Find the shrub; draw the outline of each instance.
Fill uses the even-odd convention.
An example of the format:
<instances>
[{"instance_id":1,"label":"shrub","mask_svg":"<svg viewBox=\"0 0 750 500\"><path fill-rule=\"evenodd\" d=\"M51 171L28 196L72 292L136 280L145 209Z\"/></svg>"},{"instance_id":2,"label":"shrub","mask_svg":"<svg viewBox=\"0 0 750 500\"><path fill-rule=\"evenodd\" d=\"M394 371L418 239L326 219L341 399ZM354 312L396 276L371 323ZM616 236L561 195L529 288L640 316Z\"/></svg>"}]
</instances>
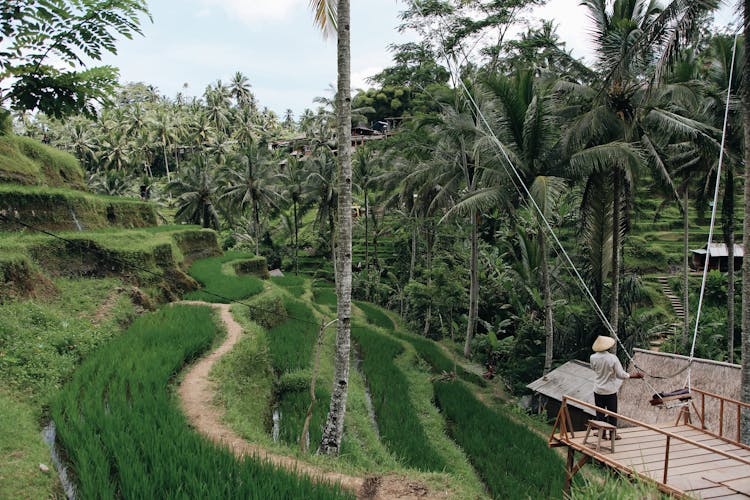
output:
<instances>
[{"instance_id":1,"label":"shrub","mask_svg":"<svg viewBox=\"0 0 750 500\"><path fill-rule=\"evenodd\" d=\"M504 414L493 411L477 400L461 381L449 383L436 381L434 385L436 402L445 416L450 434L467 455L494 498L552 498L561 497L565 475L562 459L547 444L542 438Z\"/></svg>"},{"instance_id":2,"label":"shrub","mask_svg":"<svg viewBox=\"0 0 750 500\"><path fill-rule=\"evenodd\" d=\"M403 346L395 340L380 334L366 327L353 327L351 333L358 345L363 358L362 368L368 380L381 438L390 451L406 465L425 471L442 471L446 465L442 457L431 447L429 439L409 398L409 382L393 360L405 351Z\"/></svg>"},{"instance_id":3,"label":"shrub","mask_svg":"<svg viewBox=\"0 0 750 500\"><path fill-rule=\"evenodd\" d=\"M205 289L187 294L186 298L192 300L203 300L209 302L225 302L243 299L259 293L263 290L263 284L260 279L248 276L232 276L222 273L223 264L236 260L253 258L246 254L228 252L221 256L208 258L196 261L190 267L188 273L203 285Z\"/></svg>"},{"instance_id":4,"label":"shrub","mask_svg":"<svg viewBox=\"0 0 750 500\"><path fill-rule=\"evenodd\" d=\"M268 278L268 268L266 258L262 256L254 256L250 258L240 260L234 263L234 268L237 274L255 275L264 278Z\"/></svg>"},{"instance_id":5,"label":"shrub","mask_svg":"<svg viewBox=\"0 0 750 500\"><path fill-rule=\"evenodd\" d=\"M210 346L216 331L208 308L176 306L139 318L124 335L96 353L84 363L53 405L53 416L58 428L58 435L78 480L78 491L81 498L336 498L344 496L337 487L312 483L310 479L248 458L238 459L226 448L215 445L189 429L184 417L167 388L170 381L181 367Z\"/></svg>"},{"instance_id":6,"label":"shrub","mask_svg":"<svg viewBox=\"0 0 750 500\"><path fill-rule=\"evenodd\" d=\"M281 296L278 294L265 294L250 301L249 306L249 317L264 328L269 329L275 327L286 319L286 310Z\"/></svg>"}]
</instances>

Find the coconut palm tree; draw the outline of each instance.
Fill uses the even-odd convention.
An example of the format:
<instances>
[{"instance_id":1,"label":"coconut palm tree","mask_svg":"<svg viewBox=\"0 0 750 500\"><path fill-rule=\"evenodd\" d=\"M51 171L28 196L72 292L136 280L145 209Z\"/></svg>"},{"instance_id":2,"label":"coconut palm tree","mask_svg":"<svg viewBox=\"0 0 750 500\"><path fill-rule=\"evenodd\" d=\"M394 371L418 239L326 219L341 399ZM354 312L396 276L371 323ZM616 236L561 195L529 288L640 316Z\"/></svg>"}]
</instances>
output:
<instances>
[{"instance_id":1,"label":"coconut palm tree","mask_svg":"<svg viewBox=\"0 0 750 500\"><path fill-rule=\"evenodd\" d=\"M352 216L351 212L352 200L351 134L350 5L348 0L309 0L315 16L316 24L326 33L331 33L331 28L336 27L337 37L337 69L338 77L337 98L338 102L337 111L337 156L339 164L338 230L336 267L337 319L336 358L334 372L334 383L329 410L320 448L323 454L337 455L339 451L343 432L346 407L349 372L352 270L351 266L352 242Z\"/></svg>"},{"instance_id":2,"label":"coconut palm tree","mask_svg":"<svg viewBox=\"0 0 750 500\"><path fill-rule=\"evenodd\" d=\"M167 190L177 196L177 210L175 218L178 222L182 221L201 225L218 231L220 227L218 214L215 208L215 202L219 195L219 186L215 174L217 170L216 166L206 155L200 155L176 175L174 180L167 184Z\"/></svg>"},{"instance_id":3,"label":"coconut palm tree","mask_svg":"<svg viewBox=\"0 0 750 500\"><path fill-rule=\"evenodd\" d=\"M298 258L299 248L299 210L303 192L305 179L304 164L294 156L289 156L283 169L279 176L279 178L284 188L283 196L292 204L292 214L293 216L291 221L293 229L292 233L294 253L295 273L299 275L299 262Z\"/></svg>"},{"instance_id":4,"label":"coconut palm tree","mask_svg":"<svg viewBox=\"0 0 750 500\"><path fill-rule=\"evenodd\" d=\"M251 145L235 156L235 160L226 165L222 172L223 182L222 193L218 200L225 200L233 207L244 213L249 207L252 212L252 219L254 227L255 251L259 256L259 244L261 236L261 226L260 213L262 209L278 208L281 197L277 192L274 184L275 176L263 149L252 143Z\"/></svg>"}]
</instances>

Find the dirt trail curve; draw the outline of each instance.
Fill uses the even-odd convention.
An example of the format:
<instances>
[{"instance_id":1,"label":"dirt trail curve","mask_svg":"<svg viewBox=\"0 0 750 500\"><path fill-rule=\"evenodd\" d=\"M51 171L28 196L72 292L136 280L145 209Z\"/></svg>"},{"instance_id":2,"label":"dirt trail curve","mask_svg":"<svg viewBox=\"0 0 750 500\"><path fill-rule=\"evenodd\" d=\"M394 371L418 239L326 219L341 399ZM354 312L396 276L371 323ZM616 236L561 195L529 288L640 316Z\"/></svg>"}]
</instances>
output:
<instances>
[{"instance_id":1,"label":"dirt trail curve","mask_svg":"<svg viewBox=\"0 0 750 500\"><path fill-rule=\"evenodd\" d=\"M309 476L315 480L339 484L345 489L356 493L358 498L379 499L444 499L449 495L430 492L424 485L396 475L361 478L324 470L291 457L275 454L255 444L247 442L221 422L222 410L213 404L214 388L209 379L209 373L213 365L237 343L242 333L242 327L232 318L229 304L215 304L197 301L182 301L181 304L212 307L220 311L220 316L227 328L227 336L224 342L215 350L190 367L179 387L179 394L183 410L196 430L218 444L229 447L238 457L247 456L255 456L262 460L267 460L279 467Z\"/></svg>"}]
</instances>

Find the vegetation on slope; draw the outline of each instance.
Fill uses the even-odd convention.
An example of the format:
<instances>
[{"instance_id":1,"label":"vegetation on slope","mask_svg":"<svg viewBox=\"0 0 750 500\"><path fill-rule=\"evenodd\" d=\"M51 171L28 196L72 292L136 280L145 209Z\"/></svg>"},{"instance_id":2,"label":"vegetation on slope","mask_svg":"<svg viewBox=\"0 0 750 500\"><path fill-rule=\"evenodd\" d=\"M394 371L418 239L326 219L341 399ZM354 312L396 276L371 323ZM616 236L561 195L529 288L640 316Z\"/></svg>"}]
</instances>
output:
<instances>
[{"instance_id":1,"label":"vegetation on slope","mask_svg":"<svg viewBox=\"0 0 750 500\"><path fill-rule=\"evenodd\" d=\"M259 278L244 276L238 276L234 274L228 274L225 264L255 259L252 255L236 252L228 252L223 255L199 260L193 263L188 270L189 274L203 285L203 289L188 294L184 297L189 300L201 300L214 303L224 303L235 300L240 300L259 293L263 290L263 283Z\"/></svg>"},{"instance_id":2,"label":"vegetation on slope","mask_svg":"<svg viewBox=\"0 0 750 500\"><path fill-rule=\"evenodd\" d=\"M166 387L181 367L210 346L217 331L209 309L184 306L174 306L143 317L136 321L125 335L107 345L86 361L52 407L62 444L68 452L77 477L82 498L107 497L149 498L178 496L213 498L336 498L345 496L335 488L312 484L309 479L256 462L252 458L236 459L230 451L215 445L189 430L184 417Z\"/></svg>"},{"instance_id":3,"label":"vegetation on slope","mask_svg":"<svg viewBox=\"0 0 750 500\"><path fill-rule=\"evenodd\" d=\"M56 187L67 187L75 189L83 189L85 185L83 177L83 171L77 159L72 155L41 143L31 138L12 134L0 135L0 183L10 183Z\"/></svg>"}]
</instances>

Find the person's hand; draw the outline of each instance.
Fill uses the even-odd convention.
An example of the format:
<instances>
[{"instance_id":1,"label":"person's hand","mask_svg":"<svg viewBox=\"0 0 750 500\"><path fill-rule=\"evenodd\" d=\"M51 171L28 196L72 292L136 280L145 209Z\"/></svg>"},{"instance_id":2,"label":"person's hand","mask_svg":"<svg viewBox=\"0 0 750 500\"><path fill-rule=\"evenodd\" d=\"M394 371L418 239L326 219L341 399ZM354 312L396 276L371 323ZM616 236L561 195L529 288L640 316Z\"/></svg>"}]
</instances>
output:
<instances>
[{"instance_id":1,"label":"person's hand","mask_svg":"<svg viewBox=\"0 0 750 500\"><path fill-rule=\"evenodd\" d=\"M643 377L643 373L641 372L637 372L635 373L630 375L630 378L633 379L642 379Z\"/></svg>"}]
</instances>

